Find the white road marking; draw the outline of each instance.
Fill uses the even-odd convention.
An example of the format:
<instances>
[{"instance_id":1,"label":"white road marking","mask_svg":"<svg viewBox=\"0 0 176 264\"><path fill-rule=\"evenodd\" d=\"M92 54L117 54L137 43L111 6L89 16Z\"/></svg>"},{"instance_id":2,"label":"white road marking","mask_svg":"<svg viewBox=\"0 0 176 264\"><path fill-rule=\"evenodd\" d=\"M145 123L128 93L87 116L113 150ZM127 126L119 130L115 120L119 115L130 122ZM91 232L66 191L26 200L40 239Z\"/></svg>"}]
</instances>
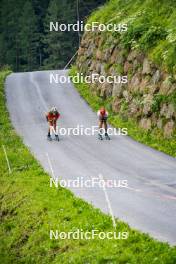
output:
<instances>
[{"instance_id":1,"label":"white road marking","mask_svg":"<svg viewBox=\"0 0 176 264\"><path fill-rule=\"evenodd\" d=\"M114 215L111 205L107 192L105 186L105 184L103 184L103 188L102 186L104 192L106 201L109 209L109 211L111 215L112 220L114 229L116 229L116 224ZM100 173L99 176L100 180L103 180L104 181L103 177Z\"/></svg>"},{"instance_id":2,"label":"white road marking","mask_svg":"<svg viewBox=\"0 0 176 264\"><path fill-rule=\"evenodd\" d=\"M126 188L133 191L138 192L140 192L145 195L152 196L163 199L176 200L176 196L168 195L160 194L156 192L144 191L140 189L137 189L129 187L124 187Z\"/></svg>"},{"instance_id":3,"label":"white road marking","mask_svg":"<svg viewBox=\"0 0 176 264\"><path fill-rule=\"evenodd\" d=\"M46 153L47 158L48 162L52 175L53 179L56 180L54 172L50 158L48 153Z\"/></svg>"},{"instance_id":4,"label":"white road marking","mask_svg":"<svg viewBox=\"0 0 176 264\"><path fill-rule=\"evenodd\" d=\"M30 72L30 77L31 81L36 89L37 93L38 93L38 97L39 97L41 103L42 103L44 111L47 112L49 107L47 105L41 93L41 89L39 87L38 82L34 79L34 75L31 73Z\"/></svg>"}]
</instances>

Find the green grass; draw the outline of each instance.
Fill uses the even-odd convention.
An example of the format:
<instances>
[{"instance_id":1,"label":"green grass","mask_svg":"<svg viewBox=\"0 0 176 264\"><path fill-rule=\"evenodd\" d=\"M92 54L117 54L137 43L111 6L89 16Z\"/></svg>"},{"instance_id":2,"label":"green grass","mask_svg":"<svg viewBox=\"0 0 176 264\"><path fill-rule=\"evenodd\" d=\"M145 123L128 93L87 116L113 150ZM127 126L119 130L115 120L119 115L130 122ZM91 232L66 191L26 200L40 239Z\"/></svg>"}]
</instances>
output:
<instances>
[{"instance_id":1,"label":"green grass","mask_svg":"<svg viewBox=\"0 0 176 264\"><path fill-rule=\"evenodd\" d=\"M88 103L92 108L95 112L96 111L103 105L105 105L108 110L110 115L109 119L109 123L115 127L118 128L127 128L128 130L128 135L132 137L134 139L140 142L156 149L170 155L174 157L176 157L176 135L174 135L171 139L167 139L163 137L163 136L159 130L156 130L152 132L150 131L144 131L146 130L140 128L135 120L118 115L113 113L111 107L111 103L113 99L114 98L109 98L106 100L92 94L89 85L85 83L75 83L75 87L76 87L80 94ZM75 76L77 72L77 68L73 65L70 71L70 76ZM162 97L160 100L165 100ZM124 105L125 109L126 105Z\"/></svg>"},{"instance_id":2,"label":"green grass","mask_svg":"<svg viewBox=\"0 0 176 264\"><path fill-rule=\"evenodd\" d=\"M0 263L16 264L25 263L32 264L59 263L92 264L96 263L137 264L159 263L162 264L176 264L176 247L170 247L168 244L155 241L148 236L131 229L124 223L117 220L117 231L129 231L129 238L125 240L51 240L49 238L49 229L63 231L71 231L82 228L85 231L95 229L102 231L113 231L111 217L104 214L97 209L82 200L75 197L69 190L59 187L58 189L49 187L49 175L45 173L40 165L31 154L27 147L23 145L22 141L16 134L10 122L8 112L5 105L4 82L5 78L10 72L0 72L0 149L0 165L1 193L0 197L1 205L1 223L0 234L1 238L0 253ZM5 146L12 170L10 175L2 148L2 144Z\"/></svg>"},{"instance_id":3,"label":"green grass","mask_svg":"<svg viewBox=\"0 0 176 264\"><path fill-rule=\"evenodd\" d=\"M92 13L87 22L100 21L98 22L108 24L110 20L114 23L128 24L128 32L121 34L113 32L114 40L118 39L121 44L127 49L137 49L142 51L150 57L150 59L165 70L175 74L176 72L176 4L175 0L127 0L110 0L102 7ZM111 46L112 40L108 43L109 38L112 34L107 32L103 32L105 43L104 41L104 46Z\"/></svg>"}]
</instances>

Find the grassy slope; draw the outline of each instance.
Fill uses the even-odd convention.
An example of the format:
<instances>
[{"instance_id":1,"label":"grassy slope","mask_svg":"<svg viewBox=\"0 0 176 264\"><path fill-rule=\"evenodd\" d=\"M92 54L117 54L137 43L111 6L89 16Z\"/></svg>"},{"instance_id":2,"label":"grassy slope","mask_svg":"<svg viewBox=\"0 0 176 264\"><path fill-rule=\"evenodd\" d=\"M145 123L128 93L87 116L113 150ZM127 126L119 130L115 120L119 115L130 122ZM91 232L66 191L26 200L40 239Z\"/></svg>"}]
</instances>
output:
<instances>
[{"instance_id":1,"label":"grassy slope","mask_svg":"<svg viewBox=\"0 0 176 264\"><path fill-rule=\"evenodd\" d=\"M3 84L6 76L9 72L0 72L0 141L1 150L0 154L1 190L1 223L0 233L1 239L0 262L4 264L17 263L74 263L78 264L85 263L142 263L146 264L150 263L171 264L176 263L176 247L172 248L164 243L157 242L145 235L131 229L125 224L119 221L117 223L117 231L130 231L130 239L117 241L112 240L93 240L89 241L85 240L80 241L72 240L49 240L49 229L64 231L69 231L78 229L89 230L95 229L107 231L112 230L112 225L111 218L80 199L76 198L70 191L62 188L57 189L49 187L49 177L33 157L17 135L11 125L5 103L5 98ZM6 148L7 152L13 172L9 174L5 158L2 149L3 144Z\"/></svg>"},{"instance_id":2,"label":"grassy slope","mask_svg":"<svg viewBox=\"0 0 176 264\"><path fill-rule=\"evenodd\" d=\"M176 134L173 138L169 139L164 139L162 135L159 133L152 133L149 131L147 132L139 127L137 123L133 120L128 119L128 120L124 119L124 120L118 115L113 113L110 106L110 100L104 100L97 96L92 96L91 91L88 84L84 83L75 83L74 85L77 89L82 97L87 101L94 111L96 111L103 105L105 105L108 110L110 115L109 119L109 123L115 127L119 128L123 128L123 127L128 129L128 135L135 139L135 140L147 145L172 156L176 157ZM76 76L77 72L76 66L72 66L72 67L69 74L71 76Z\"/></svg>"},{"instance_id":3,"label":"grassy slope","mask_svg":"<svg viewBox=\"0 0 176 264\"><path fill-rule=\"evenodd\" d=\"M102 51L112 45L112 39L108 37L113 35L115 41L116 37L117 39L128 55L129 49L136 49L141 50L150 57L150 59L156 63L162 69L170 72L172 79L176 81L176 0L154 0L111 0L101 8L92 13L88 20L88 22L98 21L105 24L112 23L128 23L128 31L120 35L119 33L105 32L101 33L106 41L101 46ZM172 156L176 157L176 132L172 139L165 139L160 131L156 127L153 132L149 131L147 132L139 127L136 121L131 119L126 120L120 115L116 115L112 112L111 105L113 98L109 98L107 101L103 101L98 97L92 96L88 85L84 84L75 84L81 94L87 101L95 111L103 104L107 107L111 115L109 120L112 125L116 127L128 127L128 134L136 140ZM176 92L169 97L163 96L165 100L174 104L176 110ZM77 70L74 66L69 74L75 76ZM158 108L157 94L155 103ZM111 42L107 42L109 38Z\"/></svg>"},{"instance_id":4,"label":"grassy slope","mask_svg":"<svg viewBox=\"0 0 176 264\"><path fill-rule=\"evenodd\" d=\"M109 23L110 19L114 23L128 23L128 31L120 36L119 34L113 32L114 38L120 37L120 41L122 45L127 48L138 49L143 51L157 64L165 70L167 70L172 73L176 73L176 1L174 0L128 0L110 0L110 1L97 11L96 11L89 17L88 21L98 21L102 23ZM113 33L104 32L108 35Z\"/></svg>"}]
</instances>

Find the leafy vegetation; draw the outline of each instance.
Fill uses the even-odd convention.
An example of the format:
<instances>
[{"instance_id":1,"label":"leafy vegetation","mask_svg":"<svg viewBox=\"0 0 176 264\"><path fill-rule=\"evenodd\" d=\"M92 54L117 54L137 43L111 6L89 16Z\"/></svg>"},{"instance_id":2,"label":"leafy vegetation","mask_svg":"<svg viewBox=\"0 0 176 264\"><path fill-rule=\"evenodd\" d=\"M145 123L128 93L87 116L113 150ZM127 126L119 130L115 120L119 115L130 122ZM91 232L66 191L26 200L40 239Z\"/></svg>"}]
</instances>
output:
<instances>
[{"instance_id":1,"label":"leafy vegetation","mask_svg":"<svg viewBox=\"0 0 176 264\"><path fill-rule=\"evenodd\" d=\"M114 114L110 106L113 98L109 98L105 100L97 96L91 94L91 90L88 84L84 83L78 83L80 84L75 83L74 85L78 90L81 96L87 101L94 111L97 111L104 104L108 110L110 114L109 122L115 127L122 128L124 127L128 129L128 135L140 142L172 156L176 157L176 133L172 139L165 139L160 131L156 129L152 131L146 131L140 128L135 120L128 118L125 112L128 108L126 101L122 101L121 106L121 110L119 114L120 115ZM155 95L154 102L152 108L153 112L158 111L161 102L175 102L175 94L169 96L159 95ZM70 76L75 76L77 72L76 66L72 66L72 68L70 71ZM140 94L136 95L138 96L132 95L137 98Z\"/></svg>"},{"instance_id":2,"label":"leafy vegetation","mask_svg":"<svg viewBox=\"0 0 176 264\"><path fill-rule=\"evenodd\" d=\"M156 114L159 110L162 102L163 103L173 103L173 104L175 107L176 110L176 91L175 93L165 96L167 95L157 94L156 95L155 93L153 102L152 107L152 112L156 112Z\"/></svg>"},{"instance_id":3,"label":"leafy vegetation","mask_svg":"<svg viewBox=\"0 0 176 264\"><path fill-rule=\"evenodd\" d=\"M134 1L126 0L128 1L120 0L111 0L103 7L93 13L90 17L88 21L98 21L101 23L108 23L111 17L111 22L116 23L126 23L128 26L128 31L124 33L120 36L119 33L115 33L122 43L126 49L132 48L133 49L138 49L143 51L157 64L172 73L176 73L176 22L176 0L170 0L166 1L156 0L155 1L149 0L138 0ZM106 32L102 34L108 35L111 35ZM108 39L108 36L105 37Z\"/></svg>"}]
</instances>

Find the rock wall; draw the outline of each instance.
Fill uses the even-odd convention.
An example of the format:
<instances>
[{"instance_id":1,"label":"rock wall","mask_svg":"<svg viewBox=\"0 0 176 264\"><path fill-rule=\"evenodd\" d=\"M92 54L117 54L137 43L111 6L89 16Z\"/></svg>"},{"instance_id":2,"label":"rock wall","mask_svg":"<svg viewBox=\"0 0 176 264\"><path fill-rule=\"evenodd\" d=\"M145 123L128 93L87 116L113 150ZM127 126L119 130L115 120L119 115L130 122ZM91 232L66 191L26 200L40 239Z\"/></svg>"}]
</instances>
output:
<instances>
[{"instance_id":1,"label":"rock wall","mask_svg":"<svg viewBox=\"0 0 176 264\"><path fill-rule=\"evenodd\" d=\"M95 33L88 33L87 31L84 35L80 46L76 63L78 71L86 75L90 75L93 73L97 73L104 76L124 76L124 75L128 76L128 82L125 84L120 83L118 84L102 83L91 84L90 88L93 94L95 94L105 99L110 98L110 106L114 113L118 113L123 118L130 118L134 119L138 122L139 126L146 130L158 129L163 133L165 137L172 137L175 131L176 125L176 107L174 101L176 90L176 77L163 70L162 70L146 57L144 53L136 50L126 50L112 35L108 37L105 35L97 32Z\"/></svg>"}]
</instances>

